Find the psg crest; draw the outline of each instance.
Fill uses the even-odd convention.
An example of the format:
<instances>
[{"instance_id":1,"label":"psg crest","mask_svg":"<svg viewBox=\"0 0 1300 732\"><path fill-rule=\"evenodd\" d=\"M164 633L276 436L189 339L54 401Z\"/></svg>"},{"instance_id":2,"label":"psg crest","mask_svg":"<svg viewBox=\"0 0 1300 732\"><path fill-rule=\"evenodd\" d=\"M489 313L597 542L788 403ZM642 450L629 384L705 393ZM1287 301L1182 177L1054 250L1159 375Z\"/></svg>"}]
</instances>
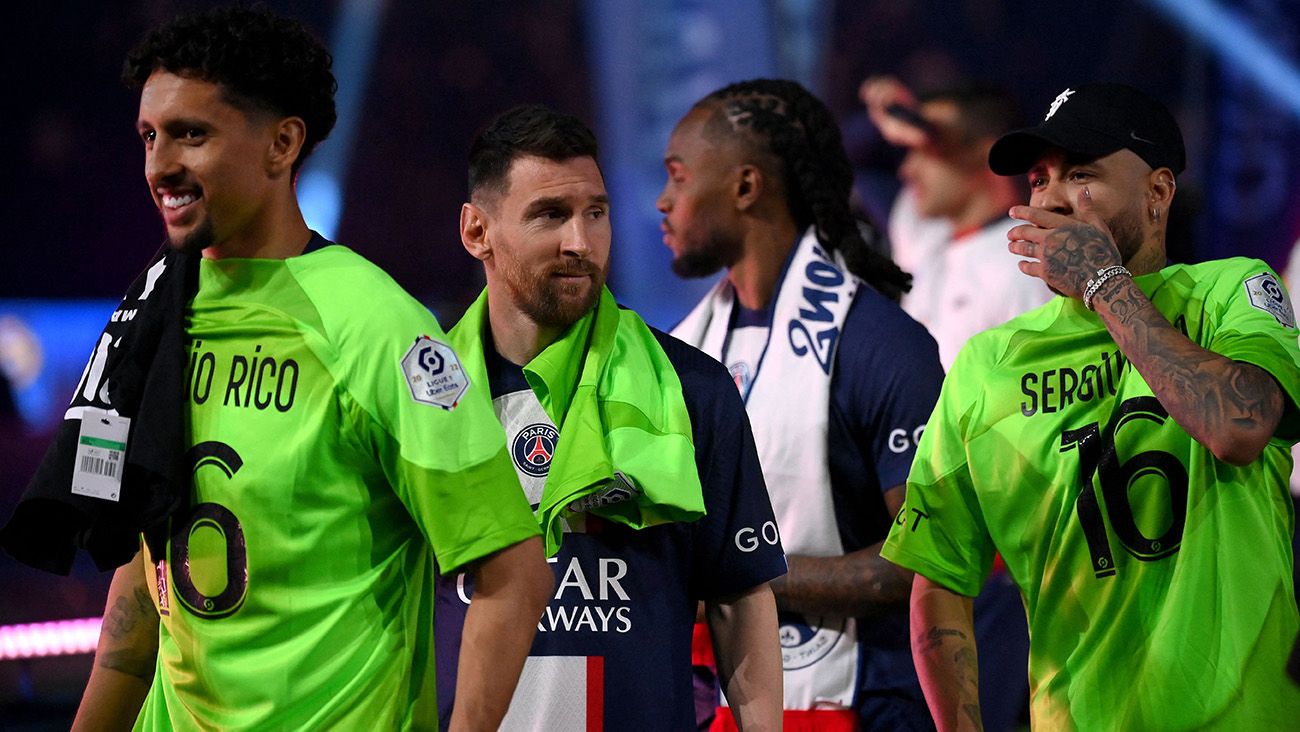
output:
<instances>
[{"instance_id":1,"label":"psg crest","mask_svg":"<svg viewBox=\"0 0 1300 732\"><path fill-rule=\"evenodd\" d=\"M535 477L545 477L548 473L558 439L558 431L549 424L536 423L526 427L517 434L512 443L512 456L517 467L526 474Z\"/></svg>"}]
</instances>

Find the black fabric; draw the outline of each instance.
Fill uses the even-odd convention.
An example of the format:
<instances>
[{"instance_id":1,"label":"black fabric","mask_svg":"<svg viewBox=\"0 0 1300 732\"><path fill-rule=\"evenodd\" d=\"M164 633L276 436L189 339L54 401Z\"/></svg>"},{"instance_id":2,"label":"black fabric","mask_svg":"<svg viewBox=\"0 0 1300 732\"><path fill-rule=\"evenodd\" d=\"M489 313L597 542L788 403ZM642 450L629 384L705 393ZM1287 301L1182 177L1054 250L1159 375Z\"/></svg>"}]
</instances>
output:
<instances>
[{"instance_id":1,"label":"black fabric","mask_svg":"<svg viewBox=\"0 0 1300 732\"><path fill-rule=\"evenodd\" d=\"M1292 651L1287 664L1287 671L1292 680L1300 685L1300 635L1298 635L1294 643Z\"/></svg>"},{"instance_id":2,"label":"black fabric","mask_svg":"<svg viewBox=\"0 0 1300 732\"><path fill-rule=\"evenodd\" d=\"M85 383L95 377L89 365L69 408L88 407L113 410L132 419L119 502L70 493L81 418L66 418L9 521L0 532L0 548L27 565L59 574L68 574L78 549L85 550L102 571L125 564L136 554L142 532L156 556L165 542L168 516L187 507L189 494L184 452L186 428L182 404L184 383L186 308L197 288L199 256L178 253L165 245L131 286L102 333L111 339L101 377L95 384Z\"/></svg>"},{"instance_id":3,"label":"black fabric","mask_svg":"<svg viewBox=\"0 0 1300 732\"><path fill-rule=\"evenodd\" d=\"M989 153L989 164L992 171L1000 175L1018 175L1028 172L1047 148L1052 147L1090 158L1102 157L1123 148L1133 151L1154 169L1167 167L1176 175L1184 170L1186 161L1184 143L1177 122L1162 104L1130 86L1113 83L1093 83L1065 90L1054 99L1043 122L1036 126L1010 132L995 142Z\"/></svg>"}]
</instances>

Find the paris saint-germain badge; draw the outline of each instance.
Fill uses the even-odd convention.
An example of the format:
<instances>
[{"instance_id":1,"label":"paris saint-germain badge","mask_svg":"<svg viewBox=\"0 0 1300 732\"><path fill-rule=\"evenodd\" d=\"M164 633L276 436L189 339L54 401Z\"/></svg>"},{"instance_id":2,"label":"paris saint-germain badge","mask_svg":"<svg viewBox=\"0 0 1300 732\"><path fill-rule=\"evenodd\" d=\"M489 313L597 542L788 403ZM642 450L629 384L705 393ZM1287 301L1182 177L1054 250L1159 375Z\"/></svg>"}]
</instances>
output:
<instances>
[{"instance_id":1,"label":"paris saint-germain badge","mask_svg":"<svg viewBox=\"0 0 1300 732\"><path fill-rule=\"evenodd\" d=\"M543 477L548 474L558 439L558 431L549 424L535 423L524 428L516 435L512 445L512 455L517 467L526 474L535 477Z\"/></svg>"}]
</instances>

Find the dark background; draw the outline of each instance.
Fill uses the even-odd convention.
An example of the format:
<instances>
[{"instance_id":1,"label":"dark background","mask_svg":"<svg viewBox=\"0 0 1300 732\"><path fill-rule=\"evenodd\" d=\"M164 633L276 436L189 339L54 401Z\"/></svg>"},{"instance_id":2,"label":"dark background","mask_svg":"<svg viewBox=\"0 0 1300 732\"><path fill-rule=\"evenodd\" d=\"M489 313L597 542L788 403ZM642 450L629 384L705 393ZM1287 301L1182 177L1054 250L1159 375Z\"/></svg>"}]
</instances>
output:
<instances>
[{"instance_id":1,"label":"dark background","mask_svg":"<svg viewBox=\"0 0 1300 732\"><path fill-rule=\"evenodd\" d=\"M970 77L1000 83L1018 95L1033 120L1063 87L1101 78L1134 83L1167 102L1182 124L1192 165L1179 182L1180 228L1171 230L1170 257L1184 261L1235 255L1262 257L1281 270L1297 234L1296 113L1276 94L1263 90L1242 67L1228 63L1214 40L1188 32L1155 2L1028 2L1021 0L877 0L830 2L776 0L751 4L757 14L779 5L816 5L823 10L814 74L804 78L843 119L848 140L858 148L869 211L887 208L894 154L874 147L855 97L859 82L870 73L894 73L920 89ZM465 156L472 134L489 116L519 102L544 102L598 124L614 106L639 104L635 98L597 99L592 35L609 31L589 21L594 0L388 1L385 10L344 184L346 197L336 238L379 264L450 325L483 284L477 264L461 250L456 223L465 188ZM144 183L142 150L133 128L138 95L117 82L122 59L148 28L182 11L211 3L138 0L118 2L47 2L8 4L0 13L4 53L0 142L0 250L10 264L0 268L0 312L40 312L89 299L108 309L162 241L161 227ZM0 730L66 726L89 670L89 655L0 663ZM109 577L81 564L70 579L41 574L0 555L0 625L99 615ZM7 518L63 410L17 416L0 393L0 520ZM1235 2L1244 23L1286 58L1294 75L1300 11L1284 0ZM69 394L94 336L58 326L40 332L46 353L70 348L81 361L48 376L56 393ZM342 3L283 0L266 4L302 20L328 42ZM616 241L616 257L647 258L659 245L656 229ZM615 212L652 209L655 191L647 188L615 200ZM695 11L707 2L645 0L641 13ZM20 389L30 374L17 378L0 328L0 365ZM671 287L672 275L655 264L640 273ZM653 161L667 139L642 139ZM727 49L727 26L711 41Z\"/></svg>"}]
</instances>

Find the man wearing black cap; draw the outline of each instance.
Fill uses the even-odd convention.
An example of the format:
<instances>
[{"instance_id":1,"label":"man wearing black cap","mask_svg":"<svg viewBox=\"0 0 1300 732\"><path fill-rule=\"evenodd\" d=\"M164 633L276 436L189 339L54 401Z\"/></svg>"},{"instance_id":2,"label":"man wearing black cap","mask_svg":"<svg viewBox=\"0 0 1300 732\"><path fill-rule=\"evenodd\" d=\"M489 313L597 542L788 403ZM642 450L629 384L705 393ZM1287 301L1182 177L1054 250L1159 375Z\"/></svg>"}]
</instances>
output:
<instances>
[{"instance_id":1,"label":"man wearing black cap","mask_svg":"<svg viewBox=\"0 0 1300 732\"><path fill-rule=\"evenodd\" d=\"M1285 680L1286 652L1299 627L1291 577L1290 445L1300 437L1300 351L1292 306L1275 273L1263 262L1241 258L1166 267L1164 222L1186 159L1178 126L1164 107L1126 85L1096 84L1067 89L1053 100L1041 125L1005 135L990 151L990 167L1001 175L1029 174L1031 205L1012 207L1011 252L1029 258L1018 266L1062 295L1046 305L972 339L953 364L909 475L906 502L881 555L916 572L911 603L913 653L930 708L941 729L978 728L980 721L970 598L978 592L995 552L1001 553L1025 600L1032 638L1029 667L1034 726L1050 729L1281 729L1300 717L1300 692Z\"/></svg>"}]
</instances>

